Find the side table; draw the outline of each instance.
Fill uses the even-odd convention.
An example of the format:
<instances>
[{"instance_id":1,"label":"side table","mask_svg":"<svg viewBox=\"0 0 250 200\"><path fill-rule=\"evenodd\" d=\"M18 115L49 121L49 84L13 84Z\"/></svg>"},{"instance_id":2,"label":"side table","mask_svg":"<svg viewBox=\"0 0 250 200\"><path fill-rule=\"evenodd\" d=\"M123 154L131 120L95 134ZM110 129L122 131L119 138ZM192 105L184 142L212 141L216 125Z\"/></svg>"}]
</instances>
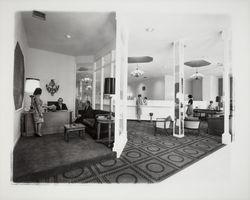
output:
<instances>
[{"instance_id":1,"label":"side table","mask_svg":"<svg viewBox=\"0 0 250 200\"><path fill-rule=\"evenodd\" d=\"M112 124L114 124L114 119L109 119L103 118L105 119L97 119L98 124L97 137L97 141L101 141L100 138L101 123L102 124L108 124L109 128L108 129L108 147L111 147L111 131L112 133L111 128Z\"/></svg>"}]
</instances>

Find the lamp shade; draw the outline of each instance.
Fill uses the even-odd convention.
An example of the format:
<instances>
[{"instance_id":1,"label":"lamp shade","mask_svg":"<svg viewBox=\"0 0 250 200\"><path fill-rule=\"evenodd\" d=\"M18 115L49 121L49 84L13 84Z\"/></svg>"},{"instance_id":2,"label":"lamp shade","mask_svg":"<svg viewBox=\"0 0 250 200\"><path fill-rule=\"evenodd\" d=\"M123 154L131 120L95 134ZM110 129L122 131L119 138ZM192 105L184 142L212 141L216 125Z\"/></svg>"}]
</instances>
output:
<instances>
[{"instance_id":1,"label":"lamp shade","mask_svg":"<svg viewBox=\"0 0 250 200\"><path fill-rule=\"evenodd\" d=\"M104 94L115 94L115 78L105 78L104 89Z\"/></svg>"},{"instance_id":2,"label":"lamp shade","mask_svg":"<svg viewBox=\"0 0 250 200\"><path fill-rule=\"evenodd\" d=\"M25 88L25 92L28 93L33 93L36 88L40 87L40 79L32 78L26 78Z\"/></svg>"}]
</instances>

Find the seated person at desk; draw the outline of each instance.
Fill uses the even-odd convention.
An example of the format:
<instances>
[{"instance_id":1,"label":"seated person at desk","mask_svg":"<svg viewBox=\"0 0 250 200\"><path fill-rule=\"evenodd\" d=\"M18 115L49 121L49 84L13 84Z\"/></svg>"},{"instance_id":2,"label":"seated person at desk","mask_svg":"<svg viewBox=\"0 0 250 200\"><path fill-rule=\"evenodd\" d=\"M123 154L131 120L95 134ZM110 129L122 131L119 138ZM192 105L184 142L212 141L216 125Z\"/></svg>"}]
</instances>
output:
<instances>
[{"instance_id":1,"label":"seated person at desk","mask_svg":"<svg viewBox=\"0 0 250 200\"><path fill-rule=\"evenodd\" d=\"M63 103L63 100L64 99L60 98L59 97L58 102L55 106L56 106L56 110L68 110L66 104Z\"/></svg>"},{"instance_id":2,"label":"seated person at desk","mask_svg":"<svg viewBox=\"0 0 250 200\"><path fill-rule=\"evenodd\" d=\"M209 104L207 108L209 110L214 110L215 109L213 105L213 101L211 100L209 103Z\"/></svg>"}]
</instances>

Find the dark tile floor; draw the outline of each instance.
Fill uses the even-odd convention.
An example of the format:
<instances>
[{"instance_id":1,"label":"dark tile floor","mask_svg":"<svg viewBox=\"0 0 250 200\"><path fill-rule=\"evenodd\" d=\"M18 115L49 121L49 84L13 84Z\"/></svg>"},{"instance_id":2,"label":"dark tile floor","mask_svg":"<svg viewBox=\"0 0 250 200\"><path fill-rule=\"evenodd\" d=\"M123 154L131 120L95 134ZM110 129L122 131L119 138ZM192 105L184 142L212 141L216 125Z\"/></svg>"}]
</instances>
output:
<instances>
[{"instance_id":1,"label":"dark tile floor","mask_svg":"<svg viewBox=\"0 0 250 200\"><path fill-rule=\"evenodd\" d=\"M199 135L190 131L186 133L184 138L178 138L174 137L170 134L166 134L163 130L159 129L155 137L154 134L154 128L152 123L148 122L144 122L128 121L128 141L120 158L106 161L87 166L84 165L58 174L38 180L38 182L46 182L95 183L152 183L161 181L185 168L224 146L221 143L221 137L206 134L206 124L204 121L202 125L202 130Z\"/></svg>"}]
</instances>

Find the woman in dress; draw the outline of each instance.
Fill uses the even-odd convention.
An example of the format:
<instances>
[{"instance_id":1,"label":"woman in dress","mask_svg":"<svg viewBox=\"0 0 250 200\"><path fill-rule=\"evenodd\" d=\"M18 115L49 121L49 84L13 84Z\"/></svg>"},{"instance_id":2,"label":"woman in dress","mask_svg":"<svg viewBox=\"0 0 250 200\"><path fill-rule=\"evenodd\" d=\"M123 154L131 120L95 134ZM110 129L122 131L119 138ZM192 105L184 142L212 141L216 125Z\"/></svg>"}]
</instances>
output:
<instances>
[{"instance_id":1,"label":"woman in dress","mask_svg":"<svg viewBox=\"0 0 250 200\"><path fill-rule=\"evenodd\" d=\"M188 117L194 116L193 115L193 96L192 95L188 95L189 100L188 103L188 107L186 113Z\"/></svg>"},{"instance_id":2,"label":"woman in dress","mask_svg":"<svg viewBox=\"0 0 250 200\"><path fill-rule=\"evenodd\" d=\"M32 106L34 110L34 113L33 117L34 115L35 128L36 134L41 137L42 136L41 132L41 128L43 121L44 123L43 112L43 103L41 99L40 98L40 97L42 93L42 89L40 88L36 88L33 94L32 101Z\"/></svg>"},{"instance_id":3,"label":"woman in dress","mask_svg":"<svg viewBox=\"0 0 250 200\"><path fill-rule=\"evenodd\" d=\"M137 99L136 102L136 108L137 120L140 121L142 112L141 105L143 105L143 101L140 94L139 94Z\"/></svg>"}]
</instances>

